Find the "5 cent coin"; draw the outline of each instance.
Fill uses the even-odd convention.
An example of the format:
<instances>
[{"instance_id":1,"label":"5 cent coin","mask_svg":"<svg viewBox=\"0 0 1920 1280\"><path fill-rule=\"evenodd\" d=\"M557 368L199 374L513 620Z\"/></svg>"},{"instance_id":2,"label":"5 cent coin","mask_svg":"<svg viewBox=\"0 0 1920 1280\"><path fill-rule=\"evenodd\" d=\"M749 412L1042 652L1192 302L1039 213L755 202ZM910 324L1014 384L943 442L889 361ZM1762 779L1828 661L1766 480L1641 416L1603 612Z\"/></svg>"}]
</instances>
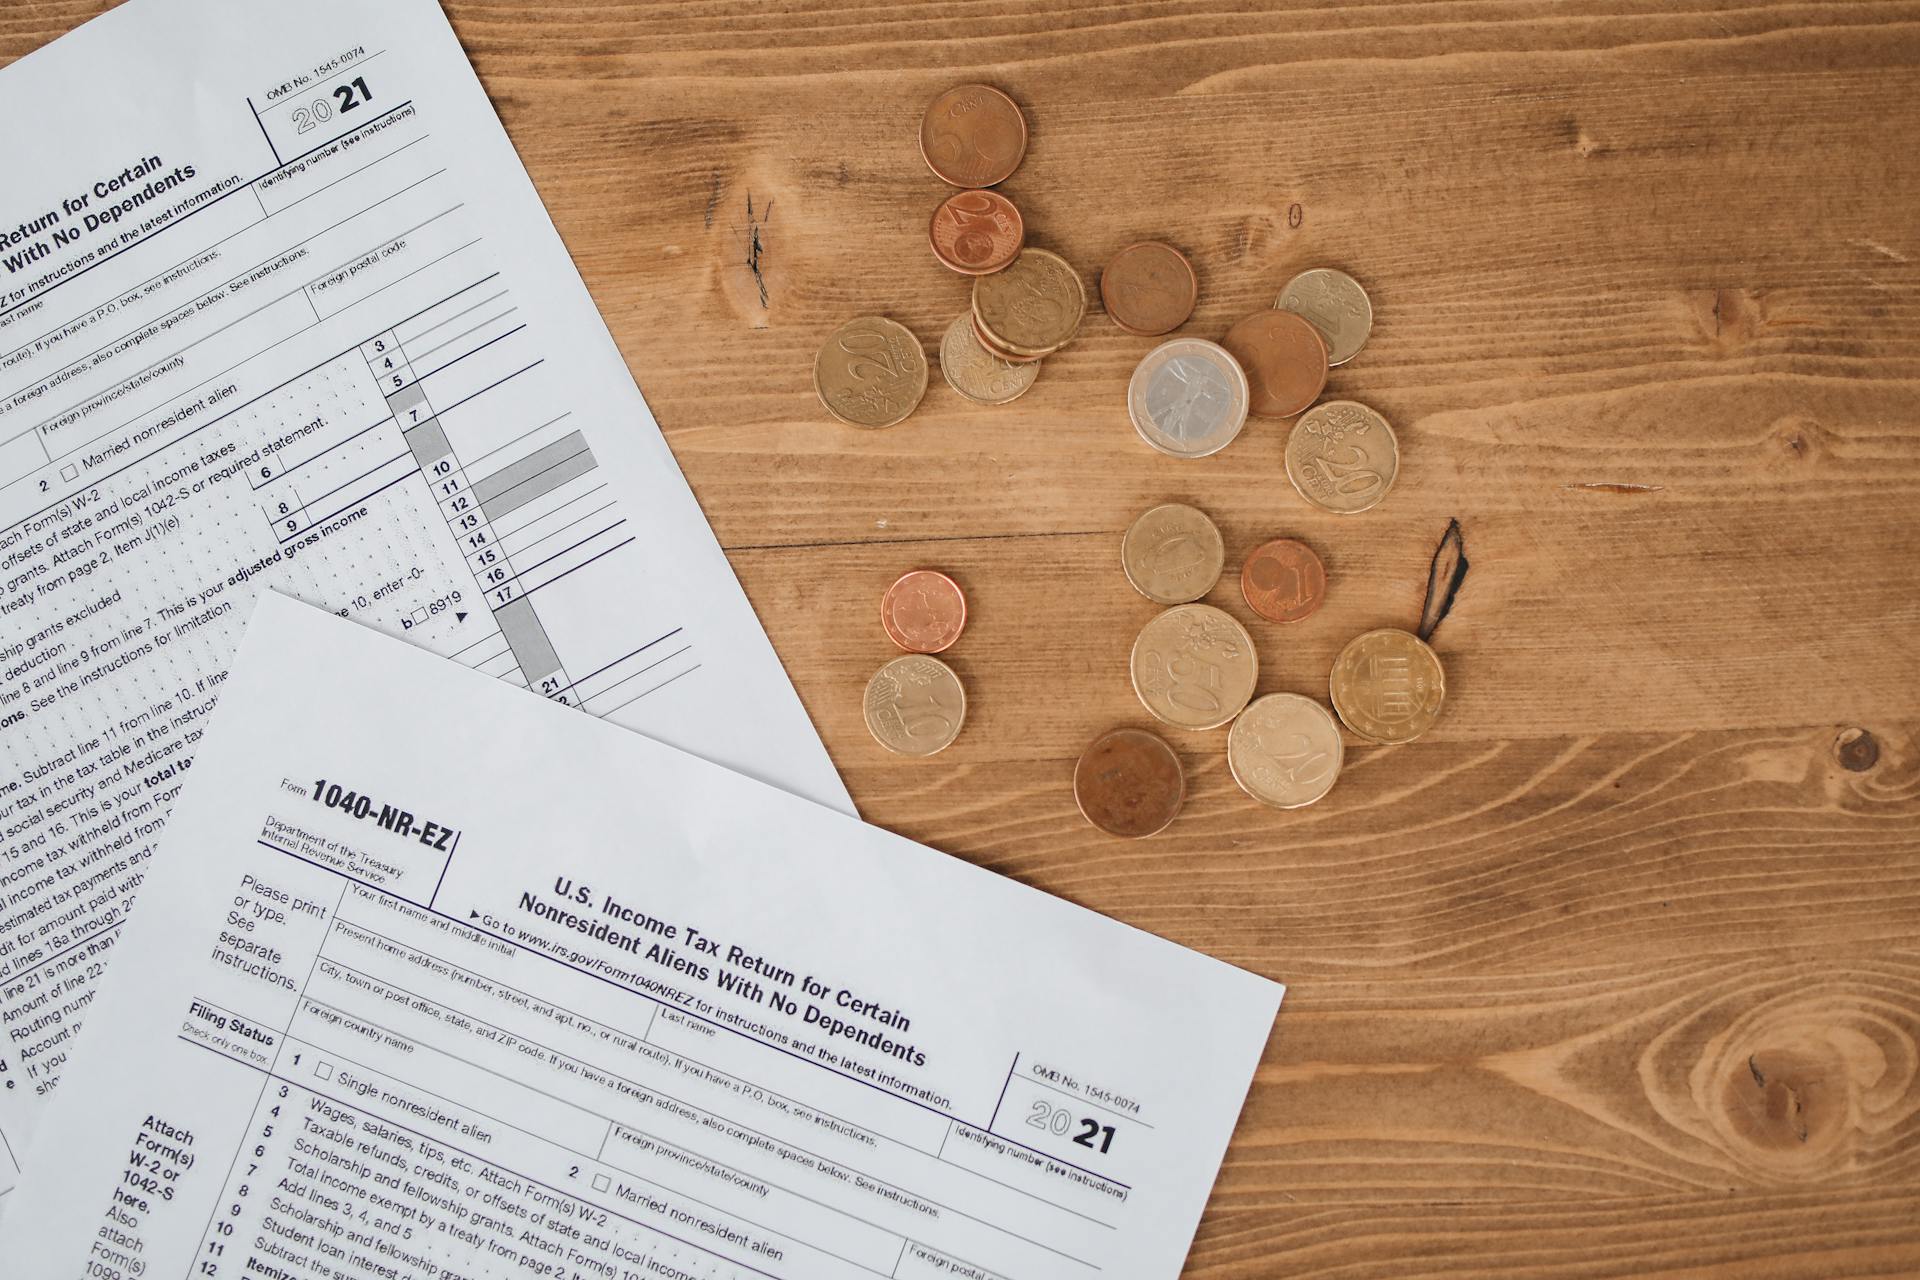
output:
<instances>
[{"instance_id":1,"label":"5 cent coin","mask_svg":"<svg viewBox=\"0 0 1920 1280\"><path fill-rule=\"evenodd\" d=\"M973 188L994 186L1012 174L1024 157L1028 134L1024 117L1012 99L996 88L982 84L965 84L942 92L928 107L921 122L920 145L924 159L937 177L953 186Z\"/></svg>"},{"instance_id":2,"label":"5 cent coin","mask_svg":"<svg viewBox=\"0 0 1920 1280\"><path fill-rule=\"evenodd\" d=\"M929 379L926 356L914 334L896 322L877 316L863 316L847 322L831 335L816 356L813 373L814 387L821 402L836 419L859 428L885 428L903 421L923 399Z\"/></svg>"},{"instance_id":3,"label":"5 cent coin","mask_svg":"<svg viewBox=\"0 0 1920 1280\"><path fill-rule=\"evenodd\" d=\"M1328 371L1328 352L1319 331L1308 321L1290 311L1271 309L1251 314L1233 325L1221 342L1246 371L1250 392L1250 411L1259 416L1290 417L1310 407L1324 389Z\"/></svg>"},{"instance_id":4,"label":"5 cent coin","mask_svg":"<svg viewBox=\"0 0 1920 1280\"><path fill-rule=\"evenodd\" d=\"M1344 724L1356 734L1377 742L1391 744L1410 742L1428 730L1438 718L1445 698L1445 674L1437 656L1424 642L1405 630L1381 629L1362 634L1347 644L1336 660L1330 676L1330 697Z\"/></svg>"},{"instance_id":5,"label":"5 cent coin","mask_svg":"<svg viewBox=\"0 0 1920 1280\"><path fill-rule=\"evenodd\" d=\"M1212 606L1196 603L1168 609L1150 621L1137 636L1130 659L1130 675L1137 695L1150 712L1164 722L1184 729L1205 730L1223 725L1239 713L1251 697L1259 670L1251 636L1235 618Z\"/></svg>"},{"instance_id":6,"label":"5 cent coin","mask_svg":"<svg viewBox=\"0 0 1920 1280\"><path fill-rule=\"evenodd\" d=\"M962 632L968 616L965 594L953 579L935 570L921 569L902 574L885 592L880 609L883 629L896 646L910 653L939 653L950 647Z\"/></svg>"},{"instance_id":7,"label":"5 cent coin","mask_svg":"<svg viewBox=\"0 0 1920 1280\"><path fill-rule=\"evenodd\" d=\"M1289 693L1270 694L1253 702L1235 720L1228 736L1229 769L1238 784L1254 799L1278 808L1297 808L1316 802L1331 789L1343 765L1344 743L1333 716L1315 700Z\"/></svg>"},{"instance_id":8,"label":"5 cent coin","mask_svg":"<svg viewBox=\"0 0 1920 1280\"><path fill-rule=\"evenodd\" d=\"M1125 246L1110 260L1101 275L1099 285L1102 302L1109 316L1120 329L1141 336L1157 336L1177 328L1190 317L1197 298L1197 278L1190 261L1179 250L1161 242L1145 241Z\"/></svg>"},{"instance_id":9,"label":"5 cent coin","mask_svg":"<svg viewBox=\"0 0 1920 1280\"><path fill-rule=\"evenodd\" d=\"M1281 538L1264 543L1249 554L1243 565L1241 584L1243 595L1250 607L1261 616L1275 622L1292 622L1302 620L1317 611L1325 597L1327 580L1323 562L1310 546L1297 540Z\"/></svg>"},{"instance_id":10,"label":"5 cent coin","mask_svg":"<svg viewBox=\"0 0 1920 1280\"><path fill-rule=\"evenodd\" d=\"M1120 728L1103 734L1087 747L1076 764L1073 779L1074 796L1081 812L1091 824L1112 835L1131 838L1149 837L1168 826L1181 809L1185 794L1184 772L1175 751L1157 735L1142 729Z\"/></svg>"},{"instance_id":11,"label":"5 cent coin","mask_svg":"<svg viewBox=\"0 0 1920 1280\"><path fill-rule=\"evenodd\" d=\"M952 743L965 721L966 695L957 675L939 659L915 653L889 661L868 682L863 701L864 718L871 735L884 747L898 754L917 757L931 756Z\"/></svg>"},{"instance_id":12,"label":"5 cent coin","mask_svg":"<svg viewBox=\"0 0 1920 1280\"><path fill-rule=\"evenodd\" d=\"M1204 513L1186 504L1171 503L1154 507L1135 518L1123 537L1121 549L1122 568L1130 584L1144 597L1162 605L1182 604L1202 598L1217 582L1224 564L1224 542L1218 529Z\"/></svg>"}]
</instances>

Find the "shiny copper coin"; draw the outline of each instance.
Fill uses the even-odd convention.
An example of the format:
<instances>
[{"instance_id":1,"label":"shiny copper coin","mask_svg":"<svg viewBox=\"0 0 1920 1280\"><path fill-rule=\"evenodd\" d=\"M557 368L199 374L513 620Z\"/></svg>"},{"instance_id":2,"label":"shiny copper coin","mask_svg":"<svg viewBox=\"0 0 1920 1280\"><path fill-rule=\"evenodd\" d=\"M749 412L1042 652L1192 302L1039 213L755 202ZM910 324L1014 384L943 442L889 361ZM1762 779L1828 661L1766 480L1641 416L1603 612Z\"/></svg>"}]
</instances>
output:
<instances>
[{"instance_id":1,"label":"shiny copper coin","mask_svg":"<svg viewBox=\"0 0 1920 1280\"><path fill-rule=\"evenodd\" d=\"M1009 177L1023 159L1028 138L1025 120L1017 105L1003 92L985 84L965 84L943 92L929 105L921 123L920 144L924 159L937 177L951 185L968 188L991 187Z\"/></svg>"},{"instance_id":2,"label":"shiny copper coin","mask_svg":"<svg viewBox=\"0 0 1920 1280\"><path fill-rule=\"evenodd\" d=\"M937 653L949 648L958 638L966 623L967 609L965 594L954 580L939 571L923 569L908 572L896 580L884 594L881 606L881 621L887 635L898 647L910 653Z\"/></svg>"},{"instance_id":3,"label":"shiny copper coin","mask_svg":"<svg viewBox=\"0 0 1920 1280\"><path fill-rule=\"evenodd\" d=\"M1123 330L1141 336L1156 336L1176 329L1190 317L1197 299L1198 281L1190 261L1176 249L1164 243L1147 241L1125 246L1110 260L1100 277L1101 300L1110 318Z\"/></svg>"},{"instance_id":4,"label":"shiny copper coin","mask_svg":"<svg viewBox=\"0 0 1920 1280\"><path fill-rule=\"evenodd\" d=\"M928 231L935 258L952 270L969 275L983 275L1003 269L1014 260L1024 241L1024 225L1020 212L1010 200L994 191L970 190L952 195L936 209Z\"/></svg>"},{"instance_id":5,"label":"shiny copper coin","mask_svg":"<svg viewBox=\"0 0 1920 1280\"><path fill-rule=\"evenodd\" d=\"M1181 809L1185 794L1184 772L1175 751L1159 736L1144 730L1121 727L1100 736L1083 753L1075 767L1073 783L1077 806L1090 823L1109 834L1130 838L1148 837L1166 828Z\"/></svg>"},{"instance_id":6,"label":"shiny copper coin","mask_svg":"<svg viewBox=\"0 0 1920 1280\"><path fill-rule=\"evenodd\" d=\"M1292 622L1301 620L1316 612L1324 600L1327 582L1324 564L1312 548L1297 540L1282 538L1264 543L1249 554L1243 566L1241 584L1243 595L1250 607L1261 616L1275 622Z\"/></svg>"},{"instance_id":7,"label":"shiny copper coin","mask_svg":"<svg viewBox=\"0 0 1920 1280\"><path fill-rule=\"evenodd\" d=\"M1250 389L1250 412L1259 416L1290 417L1308 409L1323 391L1329 369L1326 343L1312 323L1292 311L1269 309L1247 316L1233 326L1220 342L1245 369Z\"/></svg>"}]
</instances>

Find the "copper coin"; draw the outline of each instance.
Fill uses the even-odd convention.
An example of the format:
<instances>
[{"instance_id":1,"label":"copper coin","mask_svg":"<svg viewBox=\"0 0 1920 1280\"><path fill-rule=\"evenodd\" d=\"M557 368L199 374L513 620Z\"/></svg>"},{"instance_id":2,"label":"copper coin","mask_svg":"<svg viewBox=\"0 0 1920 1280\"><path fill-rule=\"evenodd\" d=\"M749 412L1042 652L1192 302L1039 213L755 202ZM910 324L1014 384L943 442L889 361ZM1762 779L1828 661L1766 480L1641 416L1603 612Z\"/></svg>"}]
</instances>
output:
<instances>
[{"instance_id":1,"label":"copper coin","mask_svg":"<svg viewBox=\"0 0 1920 1280\"><path fill-rule=\"evenodd\" d=\"M896 580L884 594L881 607L881 620L887 635L901 649L911 653L937 653L946 650L957 640L965 625L967 609L964 593L954 580L939 571L922 569L908 572Z\"/></svg>"},{"instance_id":2,"label":"copper coin","mask_svg":"<svg viewBox=\"0 0 1920 1280\"><path fill-rule=\"evenodd\" d=\"M1323 337L1308 320L1290 311L1271 309L1253 313L1235 324L1220 342L1245 369L1250 389L1250 412L1260 416L1289 417L1300 413L1312 405L1324 388L1328 372L1328 353Z\"/></svg>"},{"instance_id":3,"label":"copper coin","mask_svg":"<svg viewBox=\"0 0 1920 1280\"><path fill-rule=\"evenodd\" d=\"M1261 616L1275 622L1292 622L1302 620L1317 611L1324 599L1327 581L1323 563L1311 547L1297 540L1283 538L1270 541L1254 549L1244 562L1241 578L1242 592L1249 606Z\"/></svg>"},{"instance_id":4,"label":"copper coin","mask_svg":"<svg viewBox=\"0 0 1920 1280\"><path fill-rule=\"evenodd\" d=\"M1088 821L1109 834L1131 838L1148 837L1166 828L1181 809L1185 794L1184 772L1175 751L1158 735L1140 729L1118 728L1100 736L1083 753L1075 767L1073 782L1076 803Z\"/></svg>"},{"instance_id":5,"label":"copper coin","mask_svg":"<svg viewBox=\"0 0 1920 1280\"><path fill-rule=\"evenodd\" d=\"M951 185L969 188L994 186L1012 174L1025 155L1028 128L1018 107L1005 93L985 84L966 84L946 90L929 105L921 123L920 144L924 159L937 177Z\"/></svg>"},{"instance_id":6,"label":"copper coin","mask_svg":"<svg viewBox=\"0 0 1920 1280\"><path fill-rule=\"evenodd\" d=\"M1197 278L1189 260L1169 244L1147 241L1125 246L1109 262L1100 277L1100 294L1107 313L1119 328L1139 336L1155 336L1175 330L1190 317L1197 298Z\"/></svg>"},{"instance_id":7,"label":"copper coin","mask_svg":"<svg viewBox=\"0 0 1920 1280\"><path fill-rule=\"evenodd\" d=\"M1017 255L1024 240L1024 222L1016 206L1000 193L983 190L969 190L952 195L936 209L928 231L935 258L952 270L969 275L983 275L1008 267Z\"/></svg>"}]
</instances>

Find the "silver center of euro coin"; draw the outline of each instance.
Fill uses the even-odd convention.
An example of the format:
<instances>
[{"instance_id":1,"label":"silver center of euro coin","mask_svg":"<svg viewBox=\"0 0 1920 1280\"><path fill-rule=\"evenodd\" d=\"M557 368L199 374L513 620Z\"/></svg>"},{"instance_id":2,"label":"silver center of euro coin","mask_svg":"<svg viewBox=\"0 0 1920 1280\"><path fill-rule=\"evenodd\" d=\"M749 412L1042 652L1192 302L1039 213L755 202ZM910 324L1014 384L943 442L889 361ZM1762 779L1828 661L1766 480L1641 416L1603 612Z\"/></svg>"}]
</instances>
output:
<instances>
[{"instance_id":1,"label":"silver center of euro coin","mask_svg":"<svg viewBox=\"0 0 1920 1280\"><path fill-rule=\"evenodd\" d=\"M1235 438L1245 423L1249 399L1246 377L1230 354L1215 344L1197 339L1173 339L1154 349L1138 364L1129 387L1128 408L1137 433L1153 448L1173 456L1192 458L1206 456L1222 449Z\"/></svg>"}]
</instances>

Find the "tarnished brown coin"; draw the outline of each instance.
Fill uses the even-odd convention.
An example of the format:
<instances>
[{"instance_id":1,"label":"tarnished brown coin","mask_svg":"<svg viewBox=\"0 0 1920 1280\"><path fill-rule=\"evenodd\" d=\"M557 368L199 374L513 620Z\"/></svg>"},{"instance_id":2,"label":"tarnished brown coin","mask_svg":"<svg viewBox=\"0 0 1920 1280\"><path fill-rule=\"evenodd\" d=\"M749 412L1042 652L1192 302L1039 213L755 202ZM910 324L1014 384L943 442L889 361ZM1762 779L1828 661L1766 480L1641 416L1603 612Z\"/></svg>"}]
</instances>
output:
<instances>
[{"instance_id":1,"label":"tarnished brown coin","mask_svg":"<svg viewBox=\"0 0 1920 1280\"><path fill-rule=\"evenodd\" d=\"M883 630L898 647L911 653L937 653L949 648L958 638L966 623L967 607L965 594L953 579L935 570L912 570L897 579L884 594L881 607Z\"/></svg>"},{"instance_id":2,"label":"tarnished brown coin","mask_svg":"<svg viewBox=\"0 0 1920 1280\"><path fill-rule=\"evenodd\" d=\"M892 752L915 757L931 756L952 743L965 721L966 695L957 675L944 662L930 656L912 654L889 661L868 682L863 702L864 721L875 740Z\"/></svg>"},{"instance_id":3,"label":"tarnished brown coin","mask_svg":"<svg viewBox=\"0 0 1920 1280\"><path fill-rule=\"evenodd\" d=\"M1337 367L1352 359L1364 345L1370 333L1372 313L1369 297L1357 281L1345 273L1330 268L1319 268L1302 272L1289 281L1276 300L1275 306L1301 315L1312 323L1326 341L1329 365Z\"/></svg>"},{"instance_id":4,"label":"tarnished brown coin","mask_svg":"<svg viewBox=\"0 0 1920 1280\"><path fill-rule=\"evenodd\" d=\"M1149 837L1168 826L1181 809L1185 794L1184 772L1175 751L1157 735L1142 729L1120 728L1103 734L1087 747L1076 764L1073 778L1074 796L1081 812L1091 824L1112 835L1130 838Z\"/></svg>"},{"instance_id":5,"label":"tarnished brown coin","mask_svg":"<svg viewBox=\"0 0 1920 1280\"><path fill-rule=\"evenodd\" d=\"M967 190L951 196L936 209L929 226L929 238L935 257L944 265L962 274L977 275L1000 271L1014 260L1024 240L1024 223L1018 208L1001 193L983 190Z\"/></svg>"},{"instance_id":6,"label":"tarnished brown coin","mask_svg":"<svg viewBox=\"0 0 1920 1280\"><path fill-rule=\"evenodd\" d=\"M832 334L816 356L813 374L816 395L832 415L850 425L866 428L887 428L904 420L922 400L928 384L928 365L918 339L899 323L877 316L863 316L847 322Z\"/></svg>"},{"instance_id":7,"label":"tarnished brown coin","mask_svg":"<svg viewBox=\"0 0 1920 1280\"><path fill-rule=\"evenodd\" d=\"M1325 597L1327 579L1323 562L1310 546L1297 540L1284 538L1270 541L1254 549L1243 564L1241 586L1244 598L1256 613L1274 622L1292 622L1302 620L1317 611Z\"/></svg>"},{"instance_id":8,"label":"tarnished brown coin","mask_svg":"<svg viewBox=\"0 0 1920 1280\"><path fill-rule=\"evenodd\" d=\"M1277 808L1297 808L1319 801L1332 787L1343 764L1344 742L1332 715L1316 701L1293 693L1270 694L1253 701L1235 720L1228 734L1228 763L1235 780L1252 798Z\"/></svg>"},{"instance_id":9,"label":"tarnished brown coin","mask_svg":"<svg viewBox=\"0 0 1920 1280\"><path fill-rule=\"evenodd\" d=\"M1224 543L1218 528L1202 511L1184 504L1172 503L1154 507L1133 520L1122 539L1121 556L1123 570L1130 584L1143 596L1162 605L1180 604L1200 599L1216 584L1224 564Z\"/></svg>"},{"instance_id":10,"label":"tarnished brown coin","mask_svg":"<svg viewBox=\"0 0 1920 1280\"><path fill-rule=\"evenodd\" d=\"M1399 453L1394 431L1381 415L1364 405L1350 401L1331 401L1316 406L1295 424L1290 433L1285 452L1286 471L1296 490L1312 504L1333 513L1356 513L1374 507L1384 498L1397 476Z\"/></svg>"},{"instance_id":11,"label":"tarnished brown coin","mask_svg":"<svg viewBox=\"0 0 1920 1280\"><path fill-rule=\"evenodd\" d=\"M1324 388L1328 371L1327 348L1317 329L1305 319L1287 310L1269 309L1245 317L1231 327L1221 342L1245 370L1250 390L1250 412L1258 416L1289 417L1308 409Z\"/></svg>"},{"instance_id":12,"label":"tarnished brown coin","mask_svg":"<svg viewBox=\"0 0 1920 1280\"><path fill-rule=\"evenodd\" d=\"M1160 242L1145 241L1125 246L1110 260L1100 276L1099 287L1103 305L1112 321L1125 331L1142 336L1155 336L1175 330L1189 318L1197 299L1198 281L1190 261L1174 247Z\"/></svg>"},{"instance_id":13,"label":"tarnished brown coin","mask_svg":"<svg viewBox=\"0 0 1920 1280\"><path fill-rule=\"evenodd\" d=\"M1047 250L1026 247L1005 270L974 278L971 310L984 335L1002 350L1029 356L1043 356L1059 349L1074 336L1084 315L1086 300L1084 287L1077 272L1064 258Z\"/></svg>"},{"instance_id":14,"label":"tarnished brown coin","mask_svg":"<svg viewBox=\"0 0 1920 1280\"><path fill-rule=\"evenodd\" d=\"M1248 411L1248 381L1236 359L1220 345L1200 339L1174 338L1160 344L1142 358L1130 378L1127 403L1130 420L1141 439L1155 449L1176 458L1206 457L1230 445L1244 427Z\"/></svg>"},{"instance_id":15,"label":"tarnished brown coin","mask_svg":"<svg viewBox=\"0 0 1920 1280\"><path fill-rule=\"evenodd\" d=\"M1028 135L1024 117L1012 99L998 89L982 84L966 84L944 91L929 105L921 123L920 144L924 159L937 177L951 185L968 188L991 187L1011 175L1024 157Z\"/></svg>"},{"instance_id":16,"label":"tarnished brown coin","mask_svg":"<svg viewBox=\"0 0 1920 1280\"><path fill-rule=\"evenodd\" d=\"M1411 633L1396 629L1382 629L1364 633L1348 643L1336 660L1330 678L1330 697L1344 724L1358 735L1377 742L1393 744L1411 741L1429 729L1438 718L1445 698L1444 672L1438 658L1428 646Z\"/></svg>"},{"instance_id":17,"label":"tarnished brown coin","mask_svg":"<svg viewBox=\"0 0 1920 1280\"><path fill-rule=\"evenodd\" d=\"M1025 393L1036 381L1040 367L1039 361L1011 362L987 350L978 339L969 315L961 315L949 327L940 347L940 366L946 380L957 393L974 403L992 405L1008 403Z\"/></svg>"},{"instance_id":18,"label":"tarnished brown coin","mask_svg":"<svg viewBox=\"0 0 1920 1280\"><path fill-rule=\"evenodd\" d=\"M1257 657L1249 633L1233 616L1206 604L1185 604L1162 612L1142 629L1131 652L1130 675L1137 695L1152 715L1176 727L1199 730L1219 727L1239 713L1253 693L1258 673Z\"/></svg>"}]
</instances>

